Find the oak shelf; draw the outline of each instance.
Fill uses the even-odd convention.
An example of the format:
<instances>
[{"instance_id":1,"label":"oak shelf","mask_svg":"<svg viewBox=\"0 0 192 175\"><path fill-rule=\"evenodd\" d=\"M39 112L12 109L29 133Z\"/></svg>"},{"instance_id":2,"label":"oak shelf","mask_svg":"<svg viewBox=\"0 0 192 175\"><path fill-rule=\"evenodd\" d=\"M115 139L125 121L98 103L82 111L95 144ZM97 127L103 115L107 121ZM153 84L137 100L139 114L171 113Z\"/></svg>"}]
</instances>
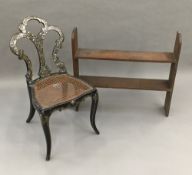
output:
<instances>
[{"instance_id":1,"label":"oak shelf","mask_svg":"<svg viewBox=\"0 0 192 175\"><path fill-rule=\"evenodd\" d=\"M113 88L130 89L145 90L164 91L170 91L171 89L171 87L169 85L169 81L167 80L146 79L130 78L112 77L108 77L90 76L84 76L82 75L78 77L96 87L103 88Z\"/></svg>"},{"instance_id":2,"label":"oak shelf","mask_svg":"<svg viewBox=\"0 0 192 175\"><path fill-rule=\"evenodd\" d=\"M166 96L164 106L165 111L165 115L168 116L169 114L172 97L175 80L181 48L182 43L181 38L181 34L177 32L174 48L173 52L150 52L132 51L110 50L103 50L83 48L78 48L78 35L77 28L74 28L72 35L72 48L73 66L74 76L82 79L86 81L92 85L96 87L103 88L109 88L132 89L143 90L166 91ZM137 62L166 63L170 63L170 71L169 76L166 80L154 79L127 78L117 77L88 76L84 75L79 75L79 59L95 60L102 61L102 60L115 61L126 61Z\"/></svg>"},{"instance_id":3,"label":"oak shelf","mask_svg":"<svg viewBox=\"0 0 192 175\"><path fill-rule=\"evenodd\" d=\"M166 63L174 63L175 61L174 54L169 52L142 52L128 51L110 50L101 50L89 49L85 49L79 48L77 52L76 53L75 57L79 59L101 60L122 61L143 62L147 62Z\"/></svg>"}]
</instances>

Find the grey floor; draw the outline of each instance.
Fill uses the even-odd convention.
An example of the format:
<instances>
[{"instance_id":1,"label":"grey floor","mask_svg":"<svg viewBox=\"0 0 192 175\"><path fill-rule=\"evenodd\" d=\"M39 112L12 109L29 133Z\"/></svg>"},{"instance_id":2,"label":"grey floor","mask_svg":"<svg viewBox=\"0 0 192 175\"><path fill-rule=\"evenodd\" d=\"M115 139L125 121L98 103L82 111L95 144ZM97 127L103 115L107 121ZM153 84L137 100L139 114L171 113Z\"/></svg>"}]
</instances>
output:
<instances>
[{"instance_id":1,"label":"grey floor","mask_svg":"<svg viewBox=\"0 0 192 175\"><path fill-rule=\"evenodd\" d=\"M90 98L83 102L78 113L70 109L60 112L55 112L52 116L51 120L52 142L52 155L50 163L45 161L45 142L38 115L36 114L33 120L30 124L26 124L25 122L29 109L28 97L24 81L19 79L10 85L11 80L7 81L1 81L0 98L1 113L0 122L0 174L3 175L31 175L50 175L54 174L79 175L105 175L109 174L114 175L120 174L141 175L192 175L192 109L191 102L192 96L191 92L192 84L192 79L190 74L178 73L170 115L168 118L165 117L162 108L164 101L165 94L162 92L154 92L148 91L100 89L100 101L97 116L97 124L101 134L98 136L93 133L89 123Z\"/></svg>"}]
</instances>

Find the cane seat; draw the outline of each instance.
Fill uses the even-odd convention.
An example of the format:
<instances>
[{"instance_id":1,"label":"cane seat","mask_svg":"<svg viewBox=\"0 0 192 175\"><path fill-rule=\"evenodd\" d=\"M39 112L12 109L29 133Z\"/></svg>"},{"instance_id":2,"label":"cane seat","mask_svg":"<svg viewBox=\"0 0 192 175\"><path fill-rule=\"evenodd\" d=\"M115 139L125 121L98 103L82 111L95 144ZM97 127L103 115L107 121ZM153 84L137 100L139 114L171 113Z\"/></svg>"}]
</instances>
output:
<instances>
[{"instance_id":1,"label":"cane seat","mask_svg":"<svg viewBox=\"0 0 192 175\"><path fill-rule=\"evenodd\" d=\"M67 74L62 74L58 75L55 75L49 76L46 78L36 81L33 87L33 96L37 104L44 110L48 108L56 107L57 106L65 103L72 102L85 95L91 93L94 89L94 88L85 82L79 79L73 77Z\"/></svg>"}]
</instances>

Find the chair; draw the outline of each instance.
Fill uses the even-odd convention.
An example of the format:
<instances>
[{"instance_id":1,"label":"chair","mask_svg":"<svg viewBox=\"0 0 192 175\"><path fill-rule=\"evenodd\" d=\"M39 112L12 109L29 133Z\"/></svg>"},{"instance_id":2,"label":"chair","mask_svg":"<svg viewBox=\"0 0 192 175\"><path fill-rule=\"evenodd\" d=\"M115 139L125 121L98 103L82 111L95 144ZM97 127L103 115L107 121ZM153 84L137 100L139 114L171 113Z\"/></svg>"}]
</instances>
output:
<instances>
[{"instance_id":1,"label":"chair","mask_svg":"<svg viewBox=\"0 0 192 175\"><path fill-rule=\"evenodd\" d=\"M13 35L10 42L10 48L13 53L18 56L19 60L24 60L27 68L26 79L30 102L30 112L26 122L29 123L33 117L36 111L39 113L41 121L42 127L44 131L47 147L46 161L50 159L51 149L51 136L49 126L49 122L50 116L54 110L61 110L65 108L70 106L75 107L77 111L81 100L89 96L93 99L92 100L90 116L90 122L92 127L96 134L100 134L95 124L95 116L97 108L98 102L98 94L97 89L93 87L84 81L74 77L68 74L64 64L57 55L60 48L61 50L64 40L64 35L60 29L54 26L49 26L45 20L37 17L25 17L23 21L19 26L19 32ZM20 49L16 46L18 40L23 38L29 39L34 45L37 51L39 59L39 67L38 78L34 79L33 76L32 63L28 56L24 52L24 50ZM59 37L56 41L52 53L52 57L53 61L58 69L58 72L52 72L46 63L46 60L44 55L43 44L46 34L50 31L56 31ZM36 20L43 25L39 33L35 35L29 31L26 30L29 21Z\"/></svg>"}]
</instances>

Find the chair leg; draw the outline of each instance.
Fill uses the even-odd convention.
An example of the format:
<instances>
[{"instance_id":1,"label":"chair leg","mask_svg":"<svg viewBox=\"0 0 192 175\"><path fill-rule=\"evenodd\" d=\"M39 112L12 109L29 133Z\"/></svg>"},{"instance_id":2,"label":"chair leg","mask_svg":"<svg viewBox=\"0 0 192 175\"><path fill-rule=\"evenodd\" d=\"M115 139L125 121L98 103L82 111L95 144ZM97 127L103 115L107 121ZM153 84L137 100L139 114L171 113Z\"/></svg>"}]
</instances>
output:
<instances>
[{"instance_id":1,"label":"chair leg","mask_svg":"<svg viewBox=\"0 0 192 175\"><path fill-rule=\"evenodd\" d=\"M51 148L51 136L49 126L49 121L50 115L40 115L41 119L41 123L44 131L47 147L47 151L46 158L47 161L50 160Z\"/></svg>"},{"instance_id":2,"label":"chair leg","mask_svg":"<svg viewBox=\"0 0 192 175\"><path fill-rule=\"evenodd\" d=\"M75 107L75 111L78 112L79 110L80 102L77 102L76 106Z\"/></svg>"},{"instance_id":3,"label":"chair leg","mask_svg":"<svg viewBox=\"0 0 192 175\"><path fill-rule=\"evenodd\" d=\"M28 117L26 121L27 123L31 123L30 122L32 119L35 113L35 109L30 101L30 112Z\"/></svg>"},{"instance_id":4,"label":"chair leg","mask_svg":"<svg viewBox=\"0 0 192 175\"><path fill-rule=\"evenodd\" d=\"M95 121L95 117L97 109L98 103L98 94L96 90L92 95L92 102L91 106L90 121L91 125L94 130L96 134L99 134L99 132L96 126Z\"/></svg>"}]
</instances>

